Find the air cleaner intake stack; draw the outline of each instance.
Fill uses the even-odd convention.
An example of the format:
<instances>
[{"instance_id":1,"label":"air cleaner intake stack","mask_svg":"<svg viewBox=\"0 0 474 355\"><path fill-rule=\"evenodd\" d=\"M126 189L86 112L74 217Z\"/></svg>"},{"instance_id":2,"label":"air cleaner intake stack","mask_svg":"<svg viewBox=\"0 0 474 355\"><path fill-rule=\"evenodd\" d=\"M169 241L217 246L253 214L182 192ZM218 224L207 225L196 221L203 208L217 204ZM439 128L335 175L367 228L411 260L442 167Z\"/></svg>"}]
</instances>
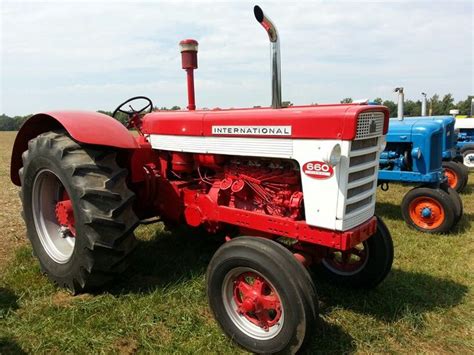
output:
<instances>
[{"instance_id":1,"label":"air cleaner intake stack","mask_svg":"<svg viewBox=\"0 0 474 355\"><path fill-rule=\"evenodd\" d=\"M427 116L427 94L423 92L421 93L422 97L421 115L422 116Z\"/></svg>"},{"instance_id":2,"label":"air cleaner intake stack","mask_svg":"<svg viewBox=\"0 0 474 355\"><path fill-rule=\"evenodd\" d=\"M198 42L193 39L186 39L179 42L179 44L182 60L182 68L186 70L187 76L188 103L187 110L196 110L195 100L194 79L194 69L198 69L197 51L198 53Z\"/></svg>"},{"instance_id":3,"label":"air cleaner intake stack","mask_svg":"<svg viewBox=\"0 0 474 355\"><path fill-rule=\"evenodd\" d=\"M282 108L281 89L280 49L279 37L278 32L276 27L273 23L264 13L262 9L258 6L254 6L254 13L256 20L260 23L267 33L270 41L271 62L272 72L272 108Z\"/></svg>"},{"instance_id":4,"label":"air cleaner intake stack","mask_svg":"<svg viewBox=\"0 0 474 355\"><path fill-rule=\"evenodd\" d=\"M399 120L403 120L404 118L404 88L402 87L398 87L393 90L398 93L397 115L397 117Z\"/></svg>"}]
</instances>

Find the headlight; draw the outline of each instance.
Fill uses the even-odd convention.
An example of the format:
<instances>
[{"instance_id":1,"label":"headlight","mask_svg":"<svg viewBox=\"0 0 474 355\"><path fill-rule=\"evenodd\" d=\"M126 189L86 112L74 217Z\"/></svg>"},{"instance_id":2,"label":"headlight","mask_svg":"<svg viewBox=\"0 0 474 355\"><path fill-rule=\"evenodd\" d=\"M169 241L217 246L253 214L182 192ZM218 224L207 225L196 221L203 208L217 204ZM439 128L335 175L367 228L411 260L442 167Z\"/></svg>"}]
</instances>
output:
<instances>
[{"instance_id":1,"label":"headlight","mask_svg":"<svg viewBox=\"0 0 474 355\"><path fill-rule=\"evenodd\" d=\"M412 149L411 154L414 159L420 159L422 155L422 152L420 148L417 147Z\"/></svg>"},{"instance_id":2,"label":"headlight","mask_svg":"<svg viewBox=\"0 0 474 355\"><path fill-rule=\"evenodd\" d=\"M385 137L381 137L380 139L380 143L379 148L380 152L384 151L387 145L387 143L385 139Z\"/></svg>"},{"instance_id":3,"label":"headlight","mask_svg":"<svg viewBox=\"0 0 474 355\"><path fill-rule=\"evenodd\" d=\"M329 158L327 162L328 163L332 166L338 165L341 159L341 148L340 144L336 144L332 149L330 153Z\"/></svg>"}]
</instances>

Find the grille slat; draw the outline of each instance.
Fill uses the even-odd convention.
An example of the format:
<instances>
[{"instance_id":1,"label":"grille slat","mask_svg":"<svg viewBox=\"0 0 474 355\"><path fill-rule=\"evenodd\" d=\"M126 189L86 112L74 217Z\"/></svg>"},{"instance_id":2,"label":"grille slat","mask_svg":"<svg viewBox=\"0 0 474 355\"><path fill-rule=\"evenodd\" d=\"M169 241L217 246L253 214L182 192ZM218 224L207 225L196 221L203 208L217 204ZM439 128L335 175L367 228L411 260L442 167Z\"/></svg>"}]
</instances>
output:
<instances>
[{"instance_id":1,"label":"grille slat","mask_svg":"<svg viewBox=\"0 0 474 355\"><path fill-rule=\"evenodd\" d=\"M346 207L346 214L349 214L360 208L364 207L369 204L372 203L373 195L370 196L357 202L350 204L349 203Z\"/></svg>"},{"instance_id":2,"label":"grille slat","mask_svg":"<svg viewBox=\"0 0 474 355\"><path fill-rule=\"evenodd\" d=\"M355 172L350 173L348 177L348 181L349 183L365 178L369 176L374 175L375 171L375 167L372 167L367 169Z\"/></svg>"},{"instance_id":3,"label":"grille slat","mask_svg":"<svg viewBox=\"0 0 474 355\"><path fill-rule=\"evenodd\" d=\"M374 181L372 181L365 184L352 188L349 189L347 193L347 198L349 199L359 194L361 194L372 189L374 185Z\"/></svg>"}]
</instances>

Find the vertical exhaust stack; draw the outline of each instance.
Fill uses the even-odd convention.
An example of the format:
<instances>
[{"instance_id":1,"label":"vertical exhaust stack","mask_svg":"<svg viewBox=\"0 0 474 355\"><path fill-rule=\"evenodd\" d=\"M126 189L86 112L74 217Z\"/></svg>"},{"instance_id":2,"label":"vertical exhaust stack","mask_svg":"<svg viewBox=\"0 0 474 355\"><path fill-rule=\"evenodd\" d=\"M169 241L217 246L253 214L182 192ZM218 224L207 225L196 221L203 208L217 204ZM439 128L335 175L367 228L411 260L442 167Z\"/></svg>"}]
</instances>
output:
<instances>
[{"instance_id":1,"label":"vertical exhaust stack","mask_svg":"<svg viewBox=\"0 0 474 355\"><path fill-rule=\"evenodd\" d=\"M427 98L426 100L427 94L423 92L421 94L423 98L422 98L421 115L422 116L427 116L427 111L426 113L427 107Z\"/></svg>"},{"instance_id":2,"label":"vertical exhaust stack","mask_svg":"<svg viewBox=\"0 0 474 355\"><path fill-rule=\"evenodd\" d=\"M278 109L282 107L281 91L281 87L280 48L279 37L278 32L276 27L273 23L264 13L262 9L258 6L254 6L254 13L256 20L260 23L267 33L270 41L270 45L272 74L272 108Z\"/></svg>"},{"instance_id":3,"label":"vertical exhaust stack","mask_svg":"<svg viewBox=\"0 0 474 355\"><path fill-rule=\"evenodd\" d=\"M397 113L397 117L399 120L403 120L404 118L404 91L403 87L399 87L394 89L395 90L393 91L398 93Z\"/></svg>"},{"instance_id":4,"label":"vertical exhaust stack","mask_svg":"<svg viewBox=\"0 0 474 355\"><path fill-rule=\"evenodd\" d=\"M186 39L179 42L179 44L182 60L182 68L186 70L187 76L188 103L187 110L196 110L195 100L194 79L194 69L198 68L197 54L198 50L198 42L193 39Z\"/></svg>"}]
</instances>

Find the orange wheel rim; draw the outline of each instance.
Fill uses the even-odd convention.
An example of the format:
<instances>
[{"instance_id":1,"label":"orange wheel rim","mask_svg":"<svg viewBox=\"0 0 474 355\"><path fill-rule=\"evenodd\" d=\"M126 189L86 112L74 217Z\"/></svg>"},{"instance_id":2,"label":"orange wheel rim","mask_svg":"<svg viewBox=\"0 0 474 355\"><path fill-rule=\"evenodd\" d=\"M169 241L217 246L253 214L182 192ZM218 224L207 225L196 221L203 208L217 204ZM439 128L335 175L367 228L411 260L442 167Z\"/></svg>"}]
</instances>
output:
<instances>
[{"instance_id":1,"label":"orange wheel rim","mask_svg":"<svg viewBox=\"0 0 474 355\"><path fill-rule=\"evenodd\" d=\"M445 212L443 206L436 200L432 198L424 196L426 197L419 197L415 199L410 203L409 208L409 213L412 221L419 227L424 229L431 230L438 228L445 220Z\"/></svg>"},{"instance_id":2,"label":"orange wheel rim","mask_svg":"<svg viewBox=\"0 0 474 355\"><path fill-rule=\"evenodd\" d=\"M448 184L451 188L455 189L458 183L458 177L456 173L452 170L448 168L445 168L445 174L447 178L448 182Z\"/></svg>"}]
</instances>

